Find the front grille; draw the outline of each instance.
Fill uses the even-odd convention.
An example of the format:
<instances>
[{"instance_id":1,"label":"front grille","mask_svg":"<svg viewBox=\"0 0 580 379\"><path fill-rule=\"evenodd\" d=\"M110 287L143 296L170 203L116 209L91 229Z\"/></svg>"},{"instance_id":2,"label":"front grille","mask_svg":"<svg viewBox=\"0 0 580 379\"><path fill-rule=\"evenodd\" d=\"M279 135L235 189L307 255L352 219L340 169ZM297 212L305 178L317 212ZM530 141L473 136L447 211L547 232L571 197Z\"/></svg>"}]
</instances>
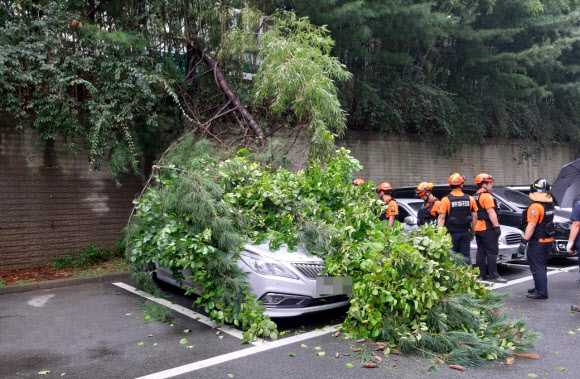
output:
<instances>
[{"instance_id":1,"label":"front grille","mask_svg":"<svg viewBox=\"0 0 580 379\"><path fill-rule=\"evenodd\" d=\"M324 266L320 264L308 264L296 263L292 263L292 265L302 273L305 277L314 279L318 277L322 277L327 276L324 270Z\"/></svg>"},{"instance_id":2,"label":"front grille","mask_svg":"<svg viewBox=\"0 0 580 379\"><path fill-rule=\"evenodd\" d=\"M513 233L515 234L510 234L506 235L506 241L507 245L517 244L520 243L522 236L519 234Z\"/></svg>"}]
</instances>

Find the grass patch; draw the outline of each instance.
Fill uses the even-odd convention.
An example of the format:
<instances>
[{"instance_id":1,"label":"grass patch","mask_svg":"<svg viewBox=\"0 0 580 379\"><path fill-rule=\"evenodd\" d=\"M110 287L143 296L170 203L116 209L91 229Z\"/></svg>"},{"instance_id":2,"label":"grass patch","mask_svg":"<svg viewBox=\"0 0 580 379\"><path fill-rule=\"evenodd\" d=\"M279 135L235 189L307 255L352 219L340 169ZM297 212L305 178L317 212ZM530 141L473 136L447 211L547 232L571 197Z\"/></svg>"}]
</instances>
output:
<instances>
[{"instance_id":1,"label":"grass patch","mask_svg":"<svg viewBox=\"0 0 580 379\"><path fill-rule=\"evenodd\" d=\"M89 277L96 276L109 273L124 272L128 271L128 263L122 258L114 258L110 260L105 262L98 265L93 266L86 269L74 269L72 277Z\"/></svg>"},{"instance_id":2,"label":"grass patch","mask_svg":"<svg viewBox=\"0 0 580 379\"><path fill-rule=\"evenodd\" d=\"M6 282L4 281L0 281L0 287L2 287L6 285Z\"/></svg>"},{"instance_id":3,"label":"grass patch","mask_svg":"<svg viewBox=\"0 0 580 379\"><path fill-rule=\"evenodd\" d=\"M165 323L169 323L172 319L172 312L166 307L158 303L147 300L140 305L139 309L145 312L145 316L144 318L146 321L152 318L157 321Z\"/></svg>"},{"instance_id":4,"label":"grass patch","mask_svg":"<svg viewBox=\"0 0 580 379\"><path fill-rule=\"evenodd\" d=\"M14 284L18 285L30 283L35 282L35 280L33 279L29 279L27 280L19 280L14 283Z\"/></svg>"}]
</instances>

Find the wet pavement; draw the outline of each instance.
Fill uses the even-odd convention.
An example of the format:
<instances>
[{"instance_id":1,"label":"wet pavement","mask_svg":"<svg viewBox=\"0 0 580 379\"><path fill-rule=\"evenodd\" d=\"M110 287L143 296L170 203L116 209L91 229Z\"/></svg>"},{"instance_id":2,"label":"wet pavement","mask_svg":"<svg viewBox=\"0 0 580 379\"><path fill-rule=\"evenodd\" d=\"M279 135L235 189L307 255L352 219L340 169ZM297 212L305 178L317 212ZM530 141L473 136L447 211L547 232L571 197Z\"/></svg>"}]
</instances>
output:
<instances>
[{"instance_id":1,"label":"wet pavement","mask_svg":"<svg viewBox=\"0 0 580 379\"><path fill-rule=\"evenodd\" d=\"M541 333L535 348L529 351L540 356L538 360L518 358L512 366L500 362L491 362L481 368L467 368L464 374L443 366L434 372L428 371L430 360L402 355L383 357L383 363L374 369L360 368L361 361L351 349L360 345L351 340L332 337L333 328L321 329L342 322L344 309L329 313L287 320L277 320L280 331L286 332L281 341L243 345L239 339L229 334L216 335L216 330L196 320L195 313L190 316L173 311L175 326L144 319L145 313L139 308L144 298L116 286L112 282L88 284L40 291L0 295L0 378L39 378L39 372L50 371L45 377L89 378L134 378L148 375L152 378L172 377L191 378L311 378L391 377L402 378L434 377L439 378L454 376L478 378L580 377L580 361L578 357L580 338L580 315L570 311L570 304L580 302L580 288L576 259L550 260L549 300L529 300L525 296L531 284L529 269L519 263L509 266L500 266L500 274L511 282L496 291L510 293L504 307L516 318L525 317L529 319L528 328ZM193 299L174 287L162 286L172 302L190 309Z\"/></svg>"}]
</instances>

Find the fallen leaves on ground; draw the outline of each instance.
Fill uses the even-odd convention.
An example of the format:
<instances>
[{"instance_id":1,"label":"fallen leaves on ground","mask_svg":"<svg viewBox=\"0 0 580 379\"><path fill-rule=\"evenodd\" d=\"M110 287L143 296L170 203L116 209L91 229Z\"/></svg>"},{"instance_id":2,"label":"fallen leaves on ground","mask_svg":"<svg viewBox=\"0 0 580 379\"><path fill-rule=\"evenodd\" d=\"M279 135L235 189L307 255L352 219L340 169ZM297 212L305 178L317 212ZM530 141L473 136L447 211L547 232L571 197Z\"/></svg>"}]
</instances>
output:
<instances>
[{"instance_id":1,"label":"fallen leaves on ground","mask_svg":"<svg viewBox=\"0 0 580 379\"><path fill-rule=\"evenodd\" d=\"M303 344L299 345L303 348L307 348L307 345Z\"/></svg>"},{"instance_id":2,"label":"fallen leaves on ground","mask_svg":"<svg viewBox=\"0 0 580 379\"><path fill-rule=\"evenodd\" d=\"M333 336L336 337L338 337L340 335L340 331L336 331L338 332L335 332Z\"/></svg>"},{"instance_id":3,"label":"fallen leaves on ground","mask_svg":"<svg viewBox=\"0 0 580 379\"><path fill-rule=\"evenodd\" d=\"M336 358L339 358L340 354L337 352L335 355Z\"/></svg>"},{"instance_id":4,"label":"fallen leaves on ground","mask_svg":"<svg viewBox=\"0 0 580 379\"><path fill-rule=\"evenodd\" d=\"M441 359L440 358L435 356L434 359L435 357L435 359L438 363L443 365L444 364L446 363Z\"/></svg>"},{"instance_id":5,"label":"fallen leaves on ground","mask_svg":"<svg viewBox=\"0 0 580 379\"><path fill-rule=\"evenodd\" d=\"M320 356L324 356L325 354L325 352L318 352L317 355Z\"/></svg>"},{"instance_id":6,"label":"fallen leaves on ground","mask_svg":"<svg viewBox=\"0 0 580 379\"><path fill-rule=\"evenodd\" d=\"M352 350L354 351L352 352L360 352L364 350L361 348L357 348Z\"/></svg>"},{"instance_id":7,"label":"fallen leaves on ground","mask_svg":"<svg viewBox=\"0 0 580 379\"><path fill-rule=\"evenodd\" d=\"M376 363L372 362L368 361L370 362L366 362L362 364L363 367L368 368L376 368L379 366Z\"/></svg>"},{"instance_id":8,"label":"fallen leaves on ground","mask_svg":"<svg viewBox=\"0 0 580 379\"><path fill-rule=\"evenodd\" d=\"M347 362L346 367L351 368L355 367L354 366L353 364L349 363L348 364Z\"/></svg>"},{"instance_id":9,"label":"fallen leaves on ground","mask_svg":"<svg viewBox=\"0 0 580 379\"><path fill-rule=\"evenodd\" d=\"M377 355L373 355L373 358L379 361L380 362L382 362L382 358Z\"/></svg>"},{"instance_id":10,"label":"fallen leaves on ground","mask_svg":"<svg viewBox=\"0 0 580 379\"><path fill-rule=\"evenodd\" d=\"M289 353L289 356L292 357L296 357L296 354L294 353Z\"/></svg>"},{"instance_id":11,"label":"fallen leaves on ground","mask_svg":"<svg viewBox=\"0 0 580 379\"><path fill-rule=\"evenodd\" d=\"M47 370L44 371L42 371L38 372L38 375L46 375L51 372Z\"/></svg>"},{"instance_id":12,"label":"fallen leaves on ground","mask_svg":"<svg viewBox=\"0 0 580 379\"><path fill-rule=\"evenodd\" d=\"M357 340L357 343L363 343L367 341L367 340L368 339L365 338Z\"/></svg>"},{"instance_id":13,"label":"fallen leaves on ground","mask_svg":"<svg viewBox=\"0 0 580 379\"><path fill-rule=\"evenodd\" d=\"M513 357L508 357L506 360L506 364L508 365L512 365L515 361L515 358Z\"/></svg>"},{"instance_id":14,"label":"fallen leaves on ground","mask_svg":"<svg viewBox=\"0 0 580 379\"><path fill-rule=\"evenodd\" d=\"M463 372L466 370L461 366L457 365L456 365L449 365L449 368Z\"/></svg>"}]
</instances>

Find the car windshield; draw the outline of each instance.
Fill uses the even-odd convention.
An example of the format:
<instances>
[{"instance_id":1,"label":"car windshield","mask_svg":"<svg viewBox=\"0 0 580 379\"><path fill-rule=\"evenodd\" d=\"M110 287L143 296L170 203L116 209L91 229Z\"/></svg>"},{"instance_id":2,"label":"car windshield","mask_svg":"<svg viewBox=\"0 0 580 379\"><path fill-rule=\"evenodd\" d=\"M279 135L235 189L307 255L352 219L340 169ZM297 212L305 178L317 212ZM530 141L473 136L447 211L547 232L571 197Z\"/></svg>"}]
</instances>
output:
<instances>
[{"instance_id":1,"label":"car windshield","mask_svg":"<svg viewBox=\"0 0 580 379\"><path fill-rule=\"evenodd\" d=\"M534 202L529 198L529 196L525 194L518 191L512 190L507 188L503 188L494 188L492 191L505 200L511 203L519 208L526 208Z\"/></svg>"},{"instance_id":2,"label":"car windshield","mask_svg":"<svg viewBox=\"0 0 580 379\"><path fill-rule=\"evenodd\" d=\"M407 203L409 207L413 210L415 215L417 215L418 212L421 208L423 204L423 201L418 201L416 202L411 202Z\"/></svg>"}]
</instances>

